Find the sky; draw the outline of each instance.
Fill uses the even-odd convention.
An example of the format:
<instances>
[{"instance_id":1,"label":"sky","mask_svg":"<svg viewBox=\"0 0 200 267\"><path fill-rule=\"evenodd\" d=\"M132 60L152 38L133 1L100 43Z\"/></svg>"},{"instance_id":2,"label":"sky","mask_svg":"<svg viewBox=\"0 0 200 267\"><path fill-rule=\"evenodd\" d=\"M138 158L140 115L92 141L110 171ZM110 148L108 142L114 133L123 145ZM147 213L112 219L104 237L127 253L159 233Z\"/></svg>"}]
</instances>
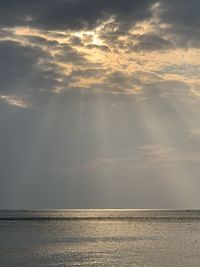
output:
<instances>
[{"instance_id":1,"label":"sky","mask_svg":"<svg viewBox=\"0 0 200 267\"><path fill-rule=\"evenodd\" d=\"M200 31L200 0L41 0L0 0L0 209L101 208L138 208L195 209L200 208Z\"/></svg>"}]
</instances>

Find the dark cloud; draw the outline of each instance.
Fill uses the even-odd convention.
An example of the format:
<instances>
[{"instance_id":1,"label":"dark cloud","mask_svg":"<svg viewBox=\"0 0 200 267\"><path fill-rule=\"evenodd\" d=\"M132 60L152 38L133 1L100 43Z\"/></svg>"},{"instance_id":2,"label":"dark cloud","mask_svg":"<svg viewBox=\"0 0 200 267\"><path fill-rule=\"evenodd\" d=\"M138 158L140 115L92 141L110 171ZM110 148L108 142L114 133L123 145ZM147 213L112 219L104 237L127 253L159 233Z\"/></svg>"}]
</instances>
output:
<instances>
[{"instance_id":1,"label":"dark cloud","mask_svg":"<svg viewBox=\"0 0 200 267\"><path fill-rule=\"evenodd\" d=\"M79 46L83 46L83 44L81 38L77 37L78 36L74 36L70 38L70 41L71 45Z\"/></svg>"},{"instance_id":2,"label":"dark cloud","mask_svg":"<svg viewBox=\"0 0 200 267\"><path fill-rule=\"evenodd\" d=\"M185 0L162 0L159 9L160 18L160 22L165 23L170 26L164 30L165 34L169 36L176 46L184 47L188 48L193 47L200 47L200 37L199 39L200 33L199 29L200 27L200 15L199 17L200 1L198 0L193 0L189 1Z\"/></svg>"},{"instance_id":3,"label":"dark cloud","mask_svg":"<svg viewBox=\"0 0 200 267\"><path fill-rule=\"evenodd\" d=\"M48 61L48 55L38 48L32 47L23 46L16 42L10 41L4 41L0 43L0 59L1 57L0 66L0 81L1 79L0 92L6 94L21 91L25 94L32 90L48 90L58 86L57 77L58 79L59 75L56 71L56 66L52 65ZM41 59L44 63L39 63ZM46 59L47 63L45 64Z\"/></svg>"},{"instance_id":4,"label":"dark cloud","mask_svg":"<svg viewBox=\"0 0 200 267\"><path fill-rule=\"evenodd\" d=\"M37 44L35 45L41 46L54 47L59 46L59 42L55 40L51 41L52 40L48 40L45 38L37 36L31 36L29 37L25 36L26 39L32 44Z\"/></svg>"},{"instance_id":5,"label":"dark cloud","mask_svg":"<svg viewBox=\"0 0 200 267\"><path fill-rule=\"evenodd\" d=\"M110 52L109 46L105 45L98 45L92 44L94 45L88 45L87 48L92 49L98 49L104 52Z\"/></svg>"},{"instance_id":6,"label":"dark cloud","mask_svg":"<svg viewBox=\"0 0 200 267\"><path fill-rule=\"evenodd\" d=\"M162 0L161 3L161 16L162 20L169 23L180 27L197 29L200 25L200 21L199 12L200 4L199 0L189 0L191 1L183 0L175 0L177 1L171 0Z\"/></svg>"},{"instance_id":7,"label":"dark cloud","mask_svg":"<svg viewBox=\"0 0 200 267\"><path fill-rule=\"evenodd\" d=\"M135 22L150 17L151 13L148 9L155 0L139 0L135 1L129 0L109 0L111 1L103 0L62 0L54 0L32 1L20 0L18 1L10 0L0 2L0 25L3 26L31 25L36 27L50 29L70 29L91 28L96 26L101 19L105 19L106 17L115 16L117 20L129 22Z\"/></svg>"},{"instance_id":8,"label":"dark cloud","mask_svg":"<svg viewBox=\"0 0 200 267\"><path fill-rule=\"evenodd\" d=\"M81 65L83 65L87 63L87 61L84 56L84 54L77 51L73 48L68 45L63 45L61 49L61 51L56 54L56 59L59 61L67 63L72 63L76 65L76 64Z\"/></svg>"},{"instance_id":9,"label":"dark cloud","mask_svg":"<svg viewBox=\"0 0 200 267\"><path fill-rule=\"evenodd\" d=\"M107 70L106 70L102 68L87 68L83 70L76 70L71 72L70 76L73 77L89 78L100 77L98 76L103 76Z\"/></svg>"},{"instance_id":10,"label":"dark cloud","mask_svg":"<svg viewBox=\"0 0 200 267\"><path fill-rule=\"evenodd\" d=\"M99 0L54 0L32 1L20 0L19 1L9 0L0 2L0 27L29 26L42 29L55 30L73 30L92 29L107 19L113 17L113 23L109 25L109 32L106 26L100 36L108 42L114 44L119 36L126 34L128 28L136 23L155 17L157 17L157 28L162 22L170 26L164 29L159 29L156 35L153 33L145 34L139 37L137 49L146 50L168 49L174 47L170 45L172 42L175 46L188 47L200 47L199 35L200 21L199 12L200 4L199 0L193 0L189 1L185 0L163 0L159 1L151 0ZM72 41L74 45L81 45L79 38L74 38ZM3 30L0 35L4 35ZM154 6L155 3L160 5Z\"/></svg>"},{"instance_id":11,"label":"dark cloud","mask_svg":"<svg viewBox=\"0 0 200 267\"><path fill-rule=\"evenodd\" d=\"M152 33L148 33L146 34L140 35L137 39L136 37L137 43L138 41L137 45L133 46L132 48L133 50L137 50L142 51L140 50L151 51L167 49L171 49L173 46L171 42L160 37Z\"/></svg>"}]
</instances>

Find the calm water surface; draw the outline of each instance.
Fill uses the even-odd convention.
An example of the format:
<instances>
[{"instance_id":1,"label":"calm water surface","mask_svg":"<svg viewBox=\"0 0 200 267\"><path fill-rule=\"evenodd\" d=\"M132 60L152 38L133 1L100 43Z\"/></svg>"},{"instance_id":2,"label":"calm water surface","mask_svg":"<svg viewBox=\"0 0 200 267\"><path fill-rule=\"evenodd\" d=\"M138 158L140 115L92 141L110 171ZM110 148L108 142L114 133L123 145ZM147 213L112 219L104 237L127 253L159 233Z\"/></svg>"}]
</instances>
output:
<instances>
[{"instance_id":1,"label":"calm water surface","mask_svg":"<svg viewBox=\"0 0 200 267\"><path fill-rule=\"evenodd\" d=\"M86 211L80 210L68 211L59 210L55 211L0 211L0 267L55 266L182 266L200 266L200 211L146 211L94 210Z\"/></svg>"}]
</instances>

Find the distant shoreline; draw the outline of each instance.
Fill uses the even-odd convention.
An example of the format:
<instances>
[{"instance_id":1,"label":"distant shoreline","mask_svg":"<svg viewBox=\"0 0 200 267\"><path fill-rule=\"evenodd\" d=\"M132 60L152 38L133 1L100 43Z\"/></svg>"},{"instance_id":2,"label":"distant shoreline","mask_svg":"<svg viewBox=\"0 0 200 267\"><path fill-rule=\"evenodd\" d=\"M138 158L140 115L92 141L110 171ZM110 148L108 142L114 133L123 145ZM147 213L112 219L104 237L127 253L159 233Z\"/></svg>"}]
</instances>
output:
<instances>
[{"instance_id":1,"label":"distant shoreline","mask_svg":"<svg viewBox=\"0 0 200 267\"><path fill-rule=\"evenodd\" d=\"M177 220L181 221L188 220L200 220L200 210L124 210L120 209L104 210L98 209L100 210L82 210L77 210L0 210L0 221L43 221L58 220L56 221L65 220L97 220L101 221L110 220L141 220L145 221L154 220L159 220L172 221Z\"/></svg>"}]
</instances>

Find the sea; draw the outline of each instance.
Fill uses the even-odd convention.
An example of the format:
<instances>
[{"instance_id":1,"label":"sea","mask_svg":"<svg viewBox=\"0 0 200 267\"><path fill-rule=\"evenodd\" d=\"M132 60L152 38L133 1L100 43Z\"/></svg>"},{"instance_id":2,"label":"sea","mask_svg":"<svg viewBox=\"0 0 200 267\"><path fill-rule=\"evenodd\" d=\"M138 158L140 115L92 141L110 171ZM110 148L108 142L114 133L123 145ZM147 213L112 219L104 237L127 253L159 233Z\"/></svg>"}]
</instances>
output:
<instances>
[{"instance_id":1,"label":"sea","mask_svg":"<svg viewBox=\"0 0 200 267\"><path fill-rule=\"evenodd\" d=\"M154 267L159 266L170 266L191 267L200 266L200 211L196 210L83 210L25 210L21 211L15 210L4 210L0 212L0 267L59 266L95 266L150 266Z\"/></svg>"}]
</instances>

